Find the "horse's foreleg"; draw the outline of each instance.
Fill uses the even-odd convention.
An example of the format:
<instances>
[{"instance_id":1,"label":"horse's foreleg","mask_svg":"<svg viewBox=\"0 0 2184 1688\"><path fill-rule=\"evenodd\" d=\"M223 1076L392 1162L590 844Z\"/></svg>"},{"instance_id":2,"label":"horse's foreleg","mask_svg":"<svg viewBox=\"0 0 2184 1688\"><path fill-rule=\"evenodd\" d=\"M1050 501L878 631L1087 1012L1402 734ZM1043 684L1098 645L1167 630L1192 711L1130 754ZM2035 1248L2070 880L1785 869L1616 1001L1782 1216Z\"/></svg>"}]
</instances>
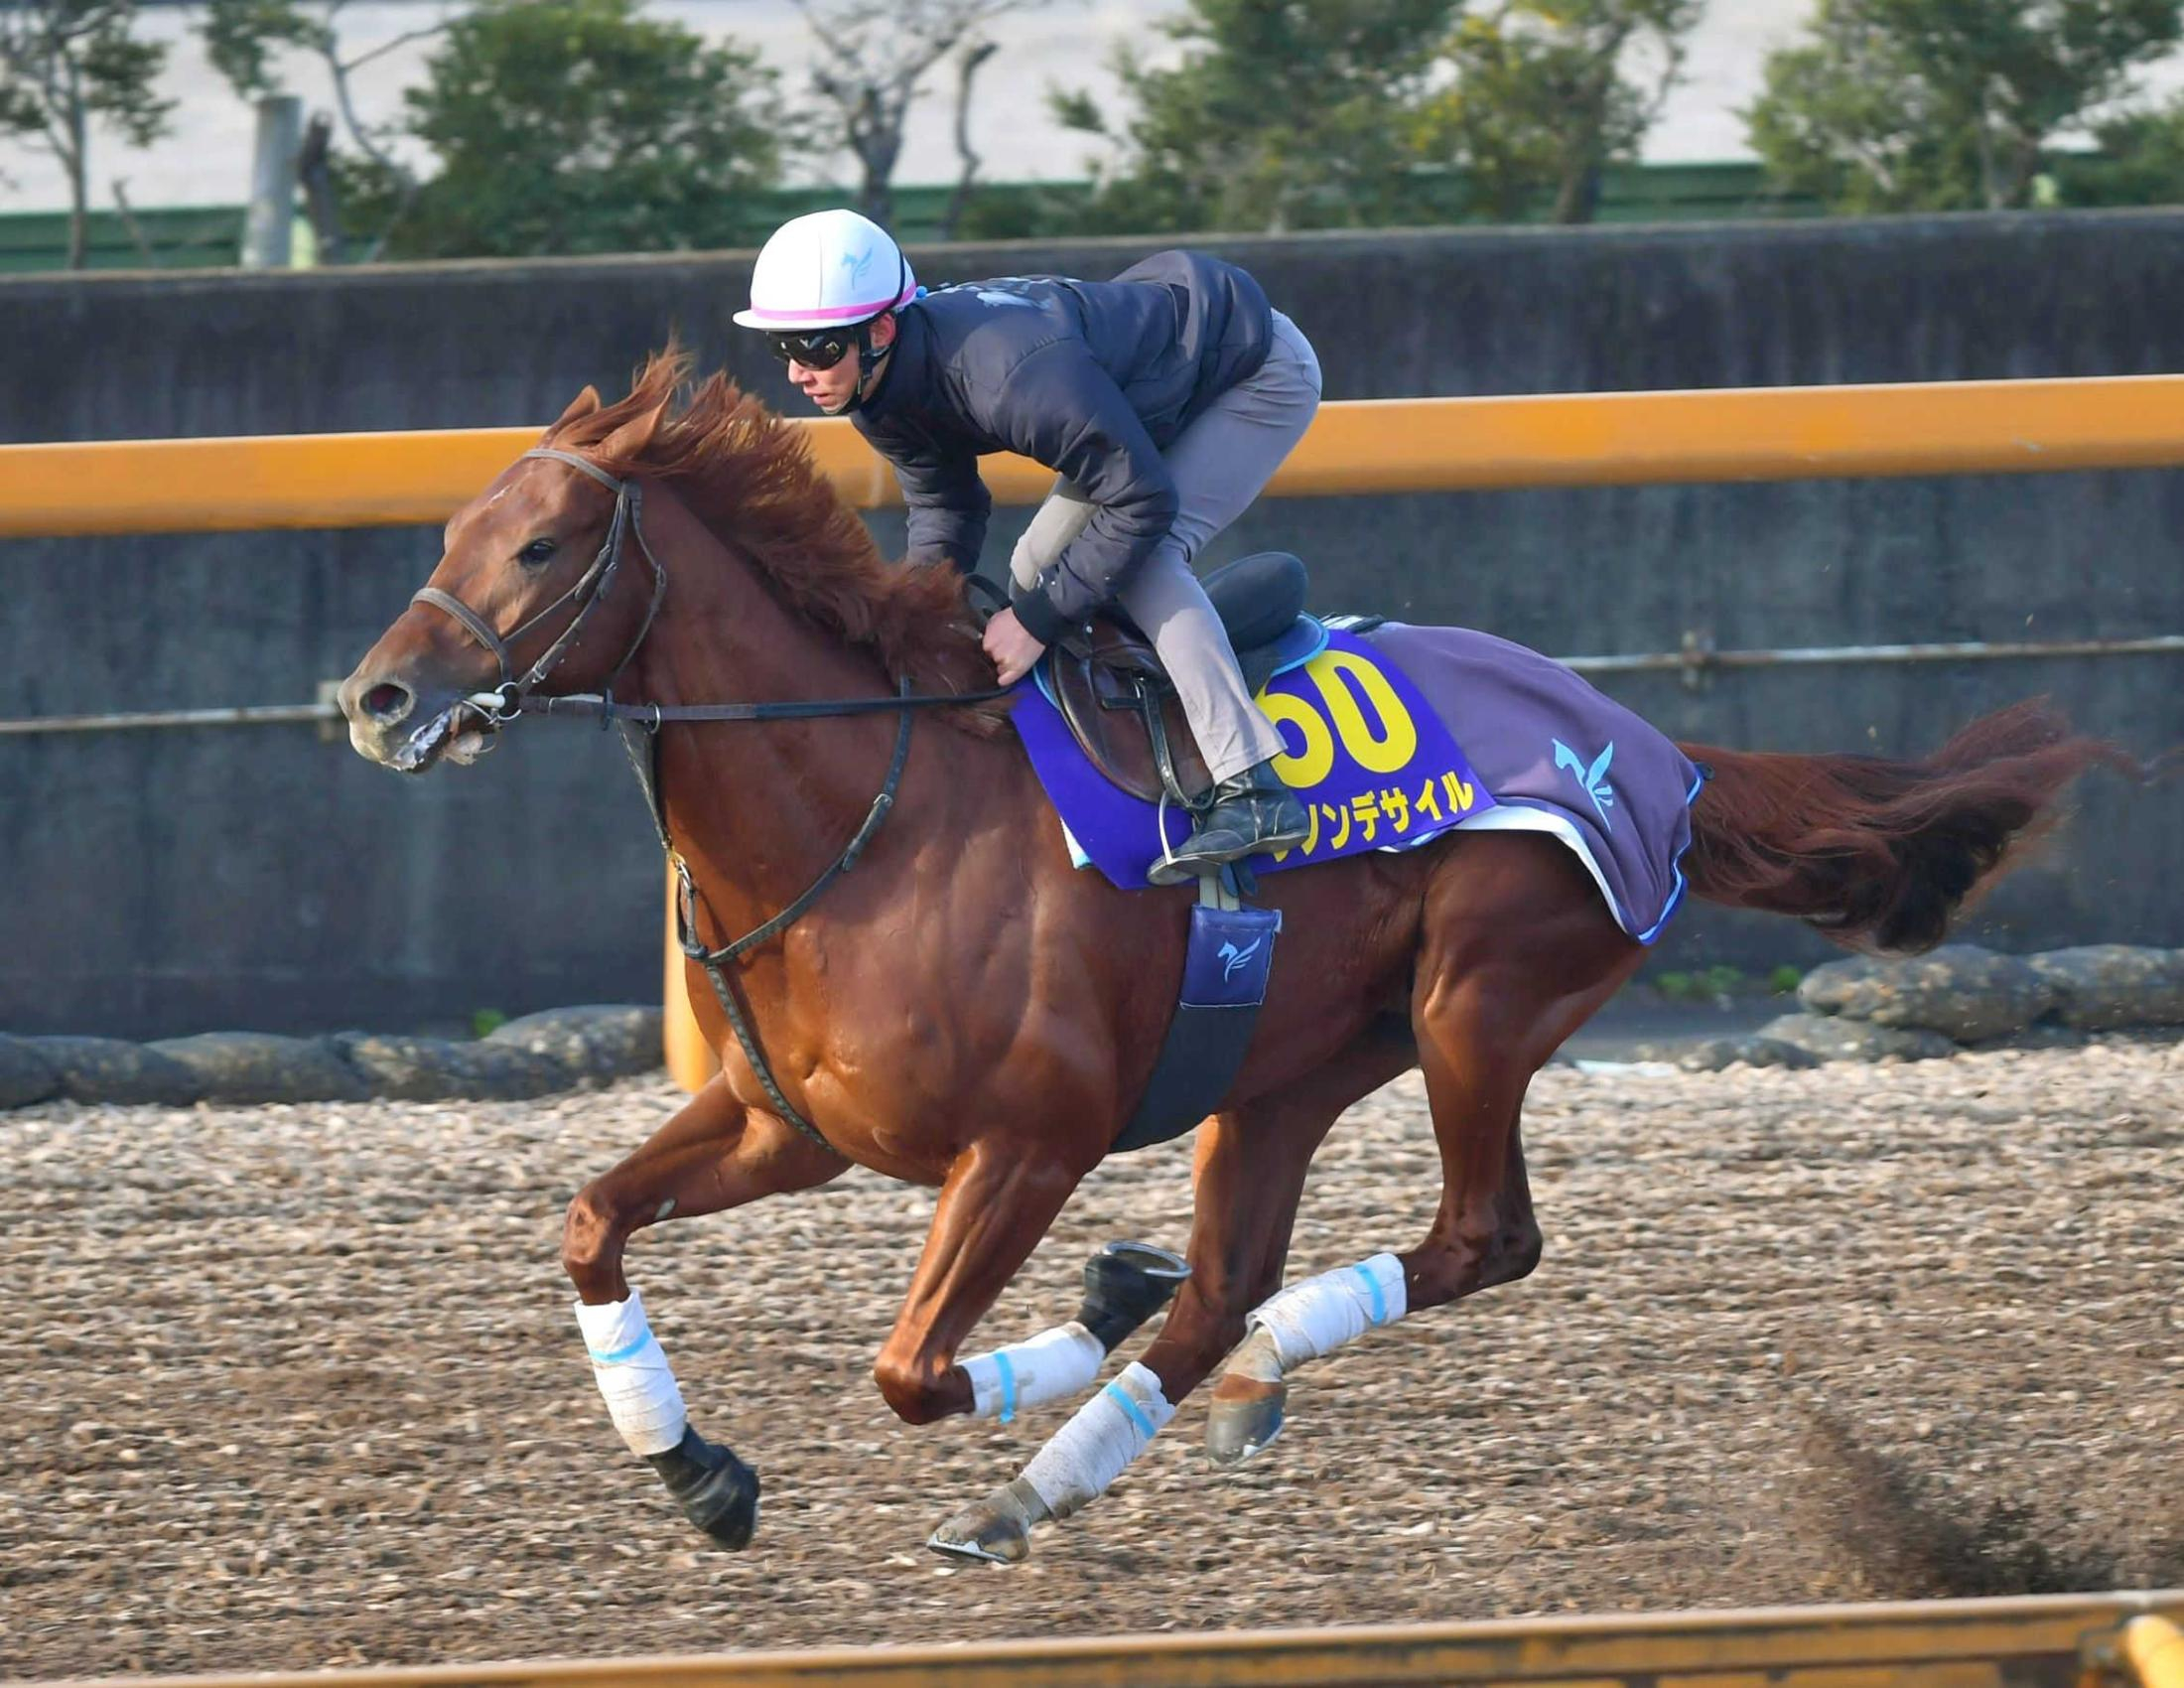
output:
<instances>
[{"instance_id":1,"label":"horse's foreleg","mask_svg":"<svg viewBox=\"0 0 2184 1688\"><path fill-rule=\"evenodd\" d=\"M1044 1405L1080 1394L1095 1381L1109 1354L1170 1301L1190 1270L1185 1259L1151 1244L1113 1241L1090 1259L1085 1267L1085 1291L1075 1319L1017 1343L963 1358L959 1364L973 1386L972 1413L1010 1423L1020 1408Z\"/></svg>"},{"instance_id":2,"label":"horse's foreleg","mask_svg":"<svg viewBox=\"0 0 2184 1688\"><path fill-rule=\"evenodd\" d=\"M761 1196L814 1187L836 1176L849 1164L767 1114L746 1109L717 1077L637 1151L580 1192L566 1211L563 1262L580 1295L576 1314L613 1421L628 1447L653 1466L694 1523L726 1548L746 1545L755 1521L758 1480L728 1449L708 1443L691 1428L674 1375L621 1265L627 1237L647 1224L734 1207Z\"/></svg>"},{"instance_id":3,"label":"horse's foreleg","mask_svg":"<svg viewBox=\"0 0 2184 1688\"><path fill-rule=\"evenodd\" d=\"M991 1365L979 1381L953 1359L957 1348L1029 1254L1082 1177L1084 1169L1065 1166L1020 1142L976 1145L958 1159L942 1189L934 1219L902 1310L876 1362L875 1377L891 1408L908 1423L919 1424L953 1414L995 1409ZM931 1542L946 1551L968 1551L943 1540L947 1525ZM1061 1368L1049 1365L1049 1380Z\"/></svg>"},{"instance_id":4,"label":"horse's foreleg","mask_svg":"<svg viewBox=\"0 0 2184 1688\"><path fill-rule=\"evenodd\" d=\"M1279 1286L1297 1203L1311 1158L1341 1110L1411 1065L1416 1058L1407 1026L1383 1023L1364 1034L1327 1064L1280 1094L1215 1117L1199 1128L1194 1169L1194 1219L1189 1251L1191 1274L1146 1354L1082 1408L1051 1438L1017 1479L950 1519L928 1543L941 1552L996 1561L1025 1558L1033 1525L1077 1511L1104 1492L1168 1420L1179 1401L1204 1378L1243 1335L1246 1314Z\"/></svg>"},{"instance_id":5,"label":"horse's foreleg","mask_svg":"<svg viewBox=\"0 0 2184 1688\"><path fill-rule=\"evenodd\" d=\"M942 1187L931 1227L902 1308L875 1363L875 1378L889 1407L907 1423L918 1424L973 1411L999 1411L999 1383L989 1370L983 1386L955 1359L956 1351L1036 1245L1082 1177L1082 1172L1022 1141L977 1143L959 1157Z\"/></svg>"}]
</instances>

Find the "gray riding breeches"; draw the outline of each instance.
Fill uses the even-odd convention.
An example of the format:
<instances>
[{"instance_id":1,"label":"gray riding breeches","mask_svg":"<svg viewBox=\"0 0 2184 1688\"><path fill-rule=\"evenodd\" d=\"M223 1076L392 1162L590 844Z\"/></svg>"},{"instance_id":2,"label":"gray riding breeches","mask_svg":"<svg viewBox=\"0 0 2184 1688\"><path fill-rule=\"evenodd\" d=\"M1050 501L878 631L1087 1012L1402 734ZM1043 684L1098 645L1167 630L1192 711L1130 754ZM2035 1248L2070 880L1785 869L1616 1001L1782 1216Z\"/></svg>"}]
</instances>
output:
<instances>
[{"instance_id":1,"label":"gray riding breeches","mask_svg":"<svg viewBox=\"0 0 2184 1688\"><path fill-rule=\"evenodd\" d=\"M1176 487L1179 510L1170 531L1117 594L1117 601L1152 641L1173 681L1207 767L1215 779L1226 779L1286 751L1280 734L1255 705L1245 686L1226 633L1191 569L1201 548L1247 508L1301 437L1319 402L1322 374L1313 349L1288 317L1276 312L1269 354L1258 372L1217 397L1162 453ZM1016 545L1011 566L1015 580L1030 586L1087 523L1094 508L1059 482Z\"/></svg>"}]
</instances>

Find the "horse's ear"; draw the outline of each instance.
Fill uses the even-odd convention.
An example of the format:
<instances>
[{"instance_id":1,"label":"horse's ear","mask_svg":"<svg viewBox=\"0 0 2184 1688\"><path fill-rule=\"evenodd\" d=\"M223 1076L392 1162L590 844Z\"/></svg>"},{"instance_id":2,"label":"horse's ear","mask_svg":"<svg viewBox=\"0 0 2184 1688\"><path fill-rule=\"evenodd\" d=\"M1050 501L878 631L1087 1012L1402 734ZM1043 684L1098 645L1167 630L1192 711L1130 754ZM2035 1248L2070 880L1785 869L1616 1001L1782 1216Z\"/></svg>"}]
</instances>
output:
<instances>
[{"instance_id":1,"label":"horse's ear","mask_svg":"<svg viewBox=\"0 0 2184 1688\"><path fill-rule=\"evenodd\" d=\"M568 406L557 421L550 427L542 437L549 440L573 423L598 411L603 403L596 386L587 385Z\"/></svg>"},{"instance_id":2,"label":"horse's ear","mask_svg":"<svg viewBox=\"0 0 2184 1688\"><path fill-rule=\"evenodd\" d=\"M635 463L643 458L659 428L669 406L669 401L663 398L659 403L622 424L598 444L595 455L608 462Z\"/></svg>"}]
</instances>

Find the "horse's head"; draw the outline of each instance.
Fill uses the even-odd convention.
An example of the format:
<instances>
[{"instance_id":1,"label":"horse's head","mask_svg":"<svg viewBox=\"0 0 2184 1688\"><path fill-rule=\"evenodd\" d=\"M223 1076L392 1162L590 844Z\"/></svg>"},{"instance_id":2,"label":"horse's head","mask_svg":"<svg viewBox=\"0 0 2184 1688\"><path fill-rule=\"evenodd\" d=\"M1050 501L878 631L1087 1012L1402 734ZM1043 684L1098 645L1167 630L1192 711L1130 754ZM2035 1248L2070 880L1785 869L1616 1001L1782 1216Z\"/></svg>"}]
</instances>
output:
<instances>
[{"instance_id":1,"label":"horse's head","mask_svg":"<svg viewBox=\"0 0 2184 1688\"><path fill-rule=\"evenodd\" d=\"M562 693L601 689L629 657L648 624L657 579L636 532L632 490L591 463L639 459L661 419L664 403L621 424L581 454L546 455L554 440L601 409L597 392L588 387L548 432L540 450L521 457L447 524L443 556L424 587L345 679L338 696L356 752L400 772L421 772L446 755L469 763L488 749L505 709L521 691Z\"/></svg>"}]
</instances>

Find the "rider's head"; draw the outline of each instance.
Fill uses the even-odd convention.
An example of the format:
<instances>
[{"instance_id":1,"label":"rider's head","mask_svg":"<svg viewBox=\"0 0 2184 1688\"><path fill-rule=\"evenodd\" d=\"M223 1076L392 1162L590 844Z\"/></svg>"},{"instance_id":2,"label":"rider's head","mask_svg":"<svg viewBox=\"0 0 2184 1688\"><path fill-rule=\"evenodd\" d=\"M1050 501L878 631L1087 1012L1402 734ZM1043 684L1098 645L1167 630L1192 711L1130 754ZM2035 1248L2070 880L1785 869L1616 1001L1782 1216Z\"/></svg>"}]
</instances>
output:
<instances>
[{"instance_id":1,"label":"rider's head","mask_svg":"<svg viewBox=\"0 0 2184 1688\"><path fill-rule=\"evenodd\" d=\"M866 392L895 334L894 311L917 295L917 285L906 258L887 230L852 211L836 209L796 217L778 228L759 252L752 274L751 308L734 314L737 324L763 332L796 385L824 411L836 415L854 409Z\"/></svg>"}]
</instances>

